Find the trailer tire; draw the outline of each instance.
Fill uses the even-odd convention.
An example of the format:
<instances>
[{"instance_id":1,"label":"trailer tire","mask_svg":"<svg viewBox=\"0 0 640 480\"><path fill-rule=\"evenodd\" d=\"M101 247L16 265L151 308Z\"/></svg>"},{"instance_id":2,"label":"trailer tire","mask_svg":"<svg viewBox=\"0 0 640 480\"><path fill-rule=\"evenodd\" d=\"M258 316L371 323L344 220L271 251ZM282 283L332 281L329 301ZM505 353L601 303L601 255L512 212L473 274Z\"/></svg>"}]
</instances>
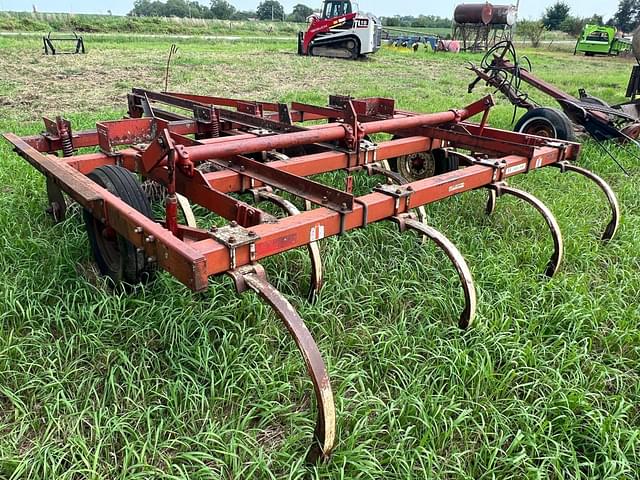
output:
<instances>
[{"instance_id":1,"label":"trailer tire","mask_svg":"<svg viewBox=\"0 0 640 480\"><path fill-rule=\"evenodd\" d=\"M144 251L138 252L136 246L110 227L104 221L85 209L84 218L92 254L101 273L109 278L116 285L124 284L131 285L150 282L154 279L156 271L155 267L147 261ZM93 181L121 199L126 203L147 217L153 219L151 206L147 197L139 182L131 172L122 167L114 165L107 165L96 168L87 176Z\"/></svg>"},{"instance_id":2,"label":"trailer tire","mask_svg":"<svg viewBox=\"0 0 640 480\"><path fill-rule=\"evenodd\" d=\"M572 123L565 113L557 109L546 107L541 107L529 110L519 119L514 127L514 131L522 133L575 142L577 141Z\"/></svg>"},{"instance_id":3,"label":"trailer tire","mask_svg":"<svg viewBox=\"0 0 640 480\"><path fill-rule=\"evenodd\" d=\"M441 149L433 149L435 150L406 155L388 160L391 170L398 173L409 182L412 182L426 178L445 173L458 169L459 165L457 156L450 156L446 155L446 151Z\"/></svg>"}]
</instances>

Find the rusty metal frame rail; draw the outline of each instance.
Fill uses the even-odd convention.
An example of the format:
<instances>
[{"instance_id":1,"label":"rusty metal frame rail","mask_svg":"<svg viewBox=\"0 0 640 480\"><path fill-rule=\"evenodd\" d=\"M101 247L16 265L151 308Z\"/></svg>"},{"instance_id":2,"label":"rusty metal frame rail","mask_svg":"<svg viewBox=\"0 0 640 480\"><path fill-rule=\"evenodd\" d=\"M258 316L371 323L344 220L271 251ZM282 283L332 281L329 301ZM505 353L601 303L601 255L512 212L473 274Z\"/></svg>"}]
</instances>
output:
<instances>
[{"instance_id":1,"label":"rusty metal frame rail","mask_svg":"<svg viewBox=\"0 0 640 480\"><path fill-rule=\"evenodd\" d=\"M96 130L72 131L70 124L62 119L47 122L45 134L21 138L13 134L4 134L16 152L46 176L50 201L64 202L63 191L134 246L145 257L195 291L207 289L210 277L227 273L234 278L238 291L252 290L271 305L293 337L304 358L314 386L318 411L314 445L309 458L328 457L335 443L335 408L326 369L314 340L291 304L267 280L260 260L299 247L308 247L312 265L309 299L316 297L322 284L322 269L318 241L382 220L395 220L403 230L412 229L436 242L454 264L462 285L465 303L458 325L465 329L473 322L476 310L476 294L471 271L460 251L441 233L417 219L411 212L434 202L480 188L490 189L489 211L494 208L497 195L512 194L535 207L549 225L554 241L554 253L545 271L550 276L558 270L562 256L562 240L557 222L548 208L532 195L505 185L511 177L548 166L578 173L595 182L605 193L613 214L602 239L611 239L619 222L619 207L612 189L599 177L570 163L578 157L579 145L490 128L484 123L493 101L489 96L463 108L426 115L393 109L393 100L333 97L330 108L247 101L197 95L152 92L136 89L129 97L130 118L97 124ZM130 207L125 202L85 176L104 165L117 165L161 183L167 190L165 221L153 221ZM465 168L411 182L385 171L388 159L443 148L460 157ZM177 222L176 196L182 195L181 206L188 209L185 199L202 206L229 222L222 227L197 228L191 219L185 226ZM351 193L354 173L381 174L398 185L378 185L370 193L356 197ZM252 191L256 203L267 200L286 210L288 216L278 219L232 195ZM340 170L350 172L345 190L306 177ZM302 212L274 189L317 204L318 208ZM395 138L375 145L365 139L367 133L390 132ZM187 116L158 108L161 103L192 112ZM304 120L327 120L322 124L285 126ZM96 147L95 153L75 154L77 148ZM480 124L468 122L470 116L483 113ZM256 159L269 153L278 160L262 162ZM272 129L268 132L254 130L256 126Z\"/></svg>"}]
</instances>

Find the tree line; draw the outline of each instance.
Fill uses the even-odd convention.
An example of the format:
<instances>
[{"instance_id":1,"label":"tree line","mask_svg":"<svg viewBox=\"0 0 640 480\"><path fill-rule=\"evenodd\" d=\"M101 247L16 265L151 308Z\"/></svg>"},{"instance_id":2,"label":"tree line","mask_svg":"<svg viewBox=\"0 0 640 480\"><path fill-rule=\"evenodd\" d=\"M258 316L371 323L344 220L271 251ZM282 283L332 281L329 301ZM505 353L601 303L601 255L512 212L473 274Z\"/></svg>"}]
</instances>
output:
<instances>
[{"instance_id":1,"label":"tree line","mask_svg":"<svg viewBox=\"0 0 640 480\"><path fill-rule=\"evenodd\" d=\"M237 10L232 4L225 0L212 0L208 6L192 0L168 0L164 1L156 0L135 0L133 9L129 12L128 16L153 17L174 17L232 20L244 20L251 19L298 22L305 22L307 17L313 13L313 9L303 4L296 4L290 13L286 14L283 5L276 0L263 0L257 7L255 11L245 11Z\"/></svg>"},{"instance_id":2,"label":"tree line","mask_svg":"<svg viewBox=\"0 0 640 480\"><path fill-rule=\"evenodd\" d=\"M640 24L640 0L620 0L617 11L610 21L614 25L624 32L633 32Z\"/></svg>"},{"instance_id":3,"label":"tree line","mask_svg":"<svg viewBox=\"0 0 640 480\"><path fill-rule=\"evenodd\" d=\"M604 18L600 15L595 14L590 17L581 17L572 15L569 5L563 1L558 1L546 9L544 14L541 19L541 23L547 30L558 30L563 31L572 35L579 35L586 24L592 24L605 25ZM613 26L622 32L627 33L631 32L640 25L640 0L619 0L618 9L614 15L606 21L606 25Z\"/></svg>"},{"instance_id":4,"label":"tree line","mask_svg":"<svg viewBox=\"0 0 640 480\"><path fill-rule=\"evenodd\" d=\"M153 17L177 17L234 20L243 20L252 19L297 22L301 23L306 21L307 17L315 11L309 6L302 4L295 5L290 13L286 13L282 4L276 0L263 0L257 7L255 11L244 11L236 9L228 0L212 0L208 6L193 0L135 0L133 9L129 12L128 16ZM382 17L383 24L388 26L411 27L442 27L447 28L451 26L451 19L431 15L409 16L403 16L397 15L390 17Z\"/></svg>"},{"instance_id":5,"label":"tree line","mask_svg":"<svg viewBox=\"0 0 640 480\"><path fill-rule=\"evenodd\" d=\"M382 25L393 27L415 27L443 28L450 28L452 23L452 19L429 15L420 15L416 17L412 16L403 16L398 15L390 17L381 17Z\"/></svg>"},{"instance_id":6,"label":"tree line","mask_svg":"<svg viewBox=\"0 0 640 480\"><path fill-rule=\"evenodd\" d=\"M263 0L254 11L237 10L228 0L211 0L210 5L204 5L194 0L135 0L133 9L129 12L129 16L156 17L183 17L234 20L243 20L254 18L262 20L305 22L307 17L313 13L313 8L303 4L296 4L290 13L286 13L282 4L276 0ZM595 14L589 17L573 15L569 6L565 1L560 0L546 9L541 19L537 20L520 22L526 31L530 29L558 30L576 36L581 32L585 24L604 24L603 16ZM640 23L640 0L620 0L617 12L607 21L608 25L614 26L624 32L632 32ZM381 17L384 26L447 28L451 26L451 19L432 15L406 16Z\"/></svg>"},{"instance_id":7,"label":"tree line","mask_svg":"<svg viewBox=\"0 0 640 480\"><path fill-rule=\"evenodd\" d=\"M543 32L549 30L562 31L574 36L579 36L586 24L605 25L603 16L595 14L590 17L582 17L572 15L570 6L564 1L560 0L546 9L542 17L538 20L524 20L518 22L518 31L521 36L530 40L533 46L537 47L541 40ZM612 26L625 33L633 31L640 23L640 0L620 0L617 13L606 21L606 25Z\"/></svg>"}]
</instances>

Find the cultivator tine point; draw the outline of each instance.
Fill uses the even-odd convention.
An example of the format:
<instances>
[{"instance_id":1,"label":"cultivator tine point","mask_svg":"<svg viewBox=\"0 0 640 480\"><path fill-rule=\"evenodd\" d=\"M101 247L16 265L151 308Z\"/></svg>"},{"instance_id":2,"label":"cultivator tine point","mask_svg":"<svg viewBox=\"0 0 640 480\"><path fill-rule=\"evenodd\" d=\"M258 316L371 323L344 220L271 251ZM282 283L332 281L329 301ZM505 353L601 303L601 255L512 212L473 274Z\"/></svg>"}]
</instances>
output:
<instances>
[{"instance_id":1,"label":"cultivator tine point","mask_svg":"<svg viewBox=\"0 0 640 480\"><path fill-rule=\"evenodd\" d=\"M504 194L510 194L532 205L543 217L549 228L552 235L554 246L554 252L549 261L545 270L545 275L551 278L558 271L563 255L563 242L560 228L555 218L552 213L546 205L536 197L528 192L507 186L504 182L493 184L488 186L489 190L494 190L498 197Z\"/></svg>"},{"instance_id":2,"label":"cultivator tine point","mask_svg":"<svg viewBox=\"0 0 640 480\"><path fill-rule=\"evenodd\" d=\"M605 194L611 210L611 219L607 225L601 237L601 241L607 241L613 238L619 225L620 215L620 209L617 198L612 188L604 179L587 169L577 166L565 161L557 164L562 172L571 171L580 174L593 181Z\"/></svg>"},{"instance_id":3,"label":"cultivator tine point","mask_svg":"<svg viewBox=\"0 0 640 480\"><path fill-rule=\"evenodd\" d=\"M182 195L176 193L176 198L179 206L183 213L185 221L188 226L192 228L196 228L197 224L196 219L191 207L190 203L188 199Z\"/></svg>"},{"instance_id":4,"label":"cultivator tine point","mask_svg":"<svg viewBox=\"0 0 640 480\"><path fill-rule=\"evenodd\" d=\"M323 284L323 273L322 262L318 242L312 241L307 246L311 262L311 279L307 298L310 303L313 303L319 294ZM252 190L256 200L267 201L272 203L280 207L286 211L288 215L296 215L300 214L299 209L291 202L272 192L270 188L260 188Z\"/></svg>"},{"instance_id":5,"label":"cultivator tine point","mask_svg":"<svg viewBox=\"0 0 640 480\"><path fill-rule=\"evenodd\" d=\"M465 308L460 316L458 324L461 329L465 329L472 324L475 317L477 303L475 286L471 272L463 256L454 244L443 234L437 230L423 222L419 221L411 214L402 214L392 218L398 223L401 231L405 231L408 228L413 229L424 237L428 237L438 245L452 262L458 273L464 294L465 302Z\"/></svg>"},{"instance_id":6,"label":"cultivator tine point","mask_svg":"<svg viewBox=\"0 0 640 480\"><path fill-rule=\"evenodd\" d=\"M489 193L486 206L485 211L487 215L491 215L495 211L497 198L496 191L493 189L489 189Z\"/></svg>"},{"instance_id":7,"label":"cultivator tine point","mask_svg":"<svg viewBox=\"0 0 640 480\"><path fill-rule=\"evenodd\" d=\"M316 343L301 317L287 299L274 287L268 282L265 270L258 264L245 266L229 272L234 280L237 289L240 293L249 289L255 292L273 308L274 312L278 315L293 338L304 359L309 374L313 383L317 404L317 418L315 430L315 441L307 456L307 461L314 462L328 458L333 450L336 438L336 418L334 400L330 382L324 362Z\"/></svg>"}]
</instances>

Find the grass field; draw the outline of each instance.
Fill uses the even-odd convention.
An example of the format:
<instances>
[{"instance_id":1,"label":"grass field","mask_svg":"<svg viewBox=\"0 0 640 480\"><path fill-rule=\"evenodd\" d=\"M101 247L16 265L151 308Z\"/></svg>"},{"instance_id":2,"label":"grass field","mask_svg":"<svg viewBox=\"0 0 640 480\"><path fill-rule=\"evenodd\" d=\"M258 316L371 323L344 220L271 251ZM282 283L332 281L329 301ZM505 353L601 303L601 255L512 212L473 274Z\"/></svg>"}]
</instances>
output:
<instances>
[{"instance_id":1,"label":"grass field","mask_svg":"<svg viewBox=\"0 0 640 480\"><path fill-rule=\"evenodd\" d=\"M640 477L640 234L639 162L626 155L620 157L636 176L626 177L588 141L578 162L605 177L618 194L624 216L617 237L607 246L597 240L609 213L599 190L581 178L549 168L513 179L512 184L541 197L556 215L565 236L565 263L551 281L541 276L552 246L542 219L516 200L502 198L493 217L483 216L485 192L471 192L428 207L429 223L447 234L464 254L475 277L479 298L477 323L464 333L455 324L462 302L456 273L439 251L383 222L321 243L327 281L317 304L305 303L303 291L310 271L305 251L293 251L264 262L272 282L287 295L310 327L327 363L337 404L339 443L331 462L310 469L302 462L313 428L311 384L295 346L272 313L251 294L237 296L228 278L213 279L206 294L193 294L166 273L155 284L129 295L113 292L96 275L79 211L55 226L45 213L44 178L0 143L0 478L128 479L133 478L250 478L631 479ZM262 100L296 100L324 104L331 93L395 97L399 107L428 112L463 106L489 90L465 93L470 77L463 64L480 56L415 53L384 49L365 62L296 57L294 42L209 42L184 40L171 72L170 89ZM36 37L0 37L0 130L32 135L43 130L39 117L64 114L77 128L90 128L96 120L121 117L126 111L126 92L134 86L162 89L168 40L91 36L86 56L43 57ZM611 102L622 101L631 65L630 60L580 57L542 50L528 52L538 74L572 93L580 86ZM494 126L509 128L513 109L499 96L490 120ZM359 177L355 181L363 188L377 180Z\"/></svg>"}]
</instances>

